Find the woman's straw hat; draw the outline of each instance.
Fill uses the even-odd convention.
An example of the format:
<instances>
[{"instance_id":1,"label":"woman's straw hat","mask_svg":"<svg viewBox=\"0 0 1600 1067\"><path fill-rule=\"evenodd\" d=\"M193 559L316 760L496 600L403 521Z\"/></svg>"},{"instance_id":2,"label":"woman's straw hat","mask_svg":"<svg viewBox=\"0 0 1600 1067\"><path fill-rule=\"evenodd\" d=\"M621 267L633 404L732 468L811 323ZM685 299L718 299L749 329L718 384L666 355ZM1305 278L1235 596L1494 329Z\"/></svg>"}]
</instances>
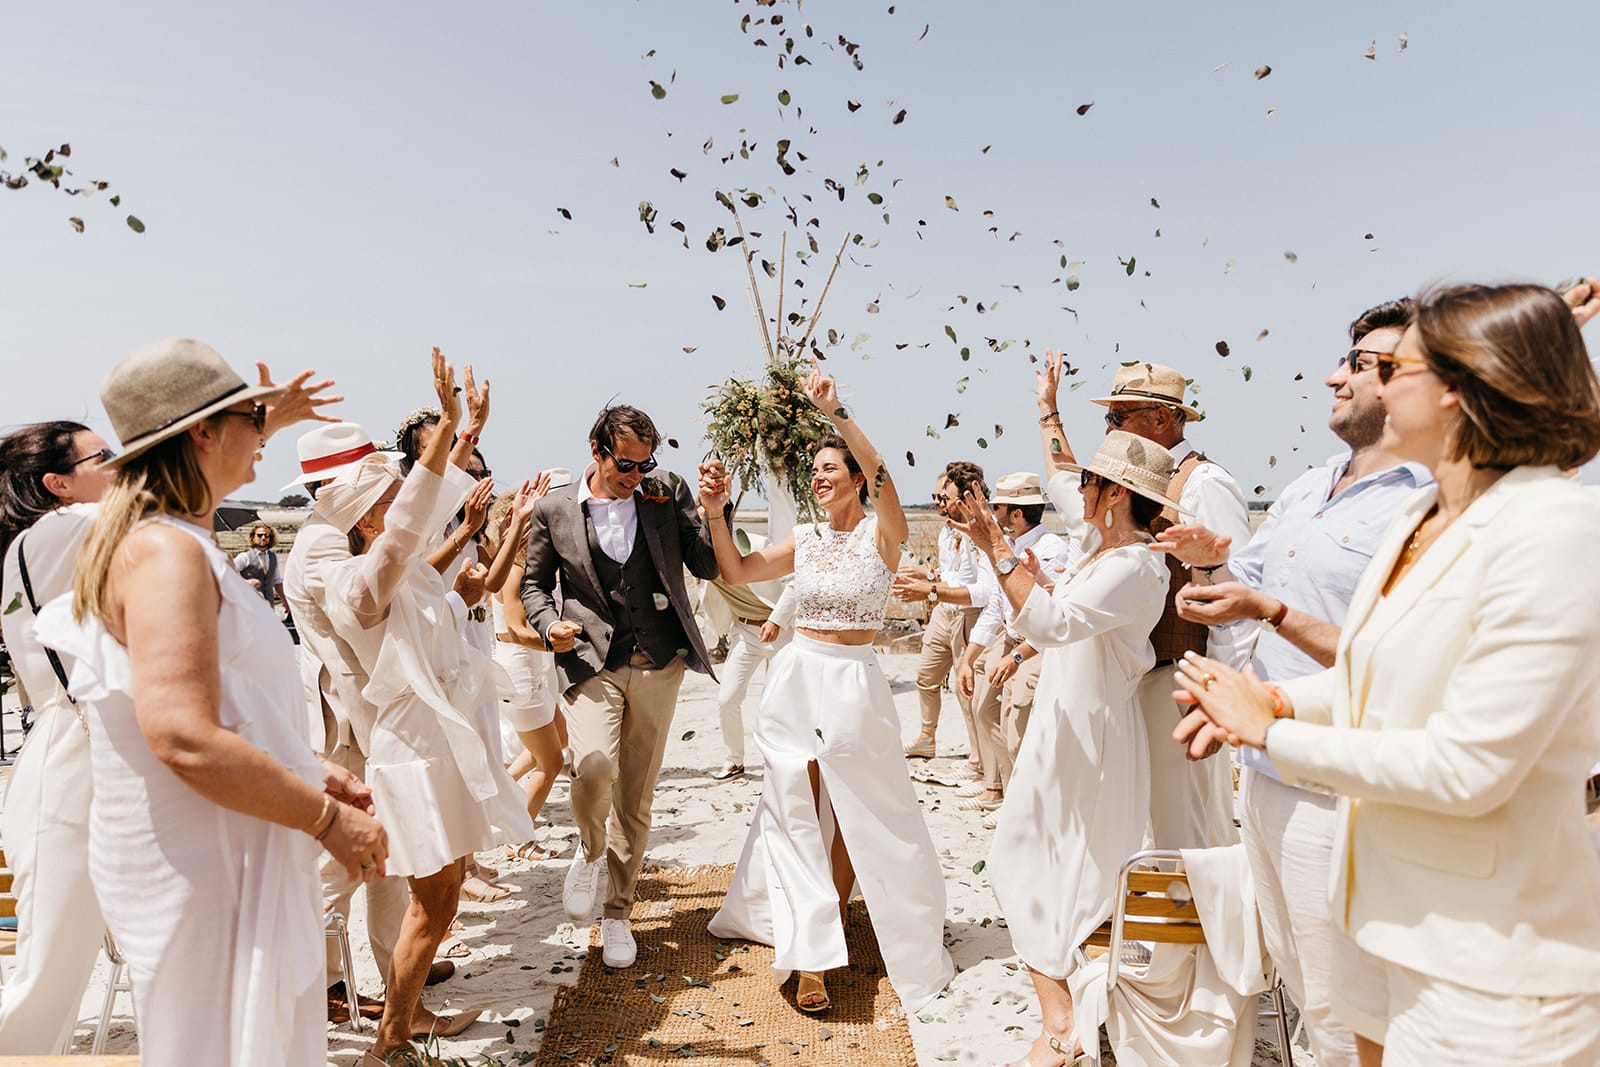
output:
<instances>
[{"instance_id":1,"label":"woman's straw hat","mask_svg":"<svg viewBox=\"0 0 1600 1067\"><path fill-rule=\"evenodd\" d=\"M1179 371L1162 365L1144 362L1124 363L1116 372L1110 397L1093 398L1092 402L1107 406L1115 402L1151 401L1183 411L1191 421L1202 421L1204 416L1198 409L1184 402L1187 381Z\"/></svg>"},{"instance_id":2,"label":"woman's straw hat","mask_svg":"<svg viewBox=\"0 0 1600 1067\"><path fill-rule=\"evenodd\" d=\"M270 400L283 392L280 386L249 386L212 347L194 339L170 339L143 347L116 365L101 385L101 402L122 445L120 454L100 465L107 468L118 466L229 406L245 401Z\"/></svg>"},{"instance_id":3,"label":"woman's straw hat","mask_svg":"<svg viewBox=\"0 0 1600 1067\"><path fill-rule=\"evenodd\" d=\"M1081 472L1085 470L1177 511L1181 506L1166 495L1177 465L1171 453L1160 445L1125 431L1113 430L1107 433L1094 457L1087 465L1063 464L1062 469Z\"/></svg>"}]
</instances>

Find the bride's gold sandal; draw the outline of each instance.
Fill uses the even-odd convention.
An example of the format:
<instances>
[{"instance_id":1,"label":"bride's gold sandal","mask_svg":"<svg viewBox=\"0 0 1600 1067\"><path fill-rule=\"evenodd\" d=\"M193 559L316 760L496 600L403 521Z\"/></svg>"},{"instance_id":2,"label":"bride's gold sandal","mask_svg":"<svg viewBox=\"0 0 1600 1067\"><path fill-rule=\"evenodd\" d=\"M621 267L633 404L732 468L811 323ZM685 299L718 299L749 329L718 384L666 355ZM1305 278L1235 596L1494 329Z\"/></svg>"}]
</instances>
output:
<instances>
[{"instance_id":1,"label":"bride's gold sandal","mask_svg":"<svg viewBox=\"0 0 1600 1067\"><path fill-rule=\"evenodd\" d=\"M832 1005L826 988L823 976L820 972L799 971L797 980L796 1005L801 1011L813 1014L824 1012Z\"/></svg>"},{"instance_id":2,"label":"bride's gold sandal","mask_svg":"<svg viewBox=\"0 0 1600 1067\"><path fill-rule=\"evenodd\" d=\"M1063 1057L1060 1067L1073 1067L1085 1059L1086 1055L1082 1047L1078 1044L1072 1052L1058 1039L1046 1031L1042 1031L1041 1035L1045 1040L1049 1049ZM1022 1059L1006 1066L1009 1067L1035 1067L1034 1062L1031 1058L1032 1046Z\"/></svg>"}]
</instances>

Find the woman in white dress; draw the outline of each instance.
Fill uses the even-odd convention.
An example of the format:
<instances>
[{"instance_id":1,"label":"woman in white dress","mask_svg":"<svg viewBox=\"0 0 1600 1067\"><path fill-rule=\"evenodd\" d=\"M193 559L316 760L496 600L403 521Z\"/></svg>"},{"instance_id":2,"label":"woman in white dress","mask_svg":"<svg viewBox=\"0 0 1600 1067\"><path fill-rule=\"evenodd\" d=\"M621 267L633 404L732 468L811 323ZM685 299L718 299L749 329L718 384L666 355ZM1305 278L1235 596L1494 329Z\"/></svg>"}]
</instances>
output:
<instances>
[{"instance_id":1,"label":"woman in white dress","mask_svg":"<svg viewBox=\"0 0 1600 1067\"><path fill-rule=\"evenodd\" d=\"M1098 1040L1094 1023L1078 1031L1067 981L1077 965L1077 946L1111 915L1119 866L1141 846L1150 800L1148 749L1136 687L1155 659L1149 636L1162 613L1169 575L1162 557L1149 549L1151 521L1173 503L1164 495L1176 464L1161 445L1112 429L1086 467L1072 461L1055 407L1060 358L1050 353L1039 385L1047 463L1054 468L1048 491L1058 511L1084 513L1086 554L1078 569L1047 594L1008 548L986 502L968 494L969 536L994 564L1002 590L1017 612L1015 629L1045 656L1030 719L997 824L986 868L1020 960L1028 967L1041 1006L1044 1029L1016 1067L1058 1067Z\"/></svg>"},{"instance_id":2,"label":"woman in white dress","mask_svg":"<svg viewBox=\"0 0 1600 1067\"><path fill-rule=\"evenodd\" d=\"M96 513L95 503L111 479L98 465L112 454L99 434L76 422L45 422L22 427L0 440L0 552L5 560L0 596L5 643L24 696L34 709L34 724L8 777L0 833L16 896L17 945L0 997L0 1055L43 1055L66 1049L102 939L104 926L88 874L88 823L91 793L88 734L82 714L69 698L50 656L33 635L36 609L70 589L78 551Z\"/></svg>"},{"instance_id":3,"label":"woman in white dress","mask_svg":"<svg viewBox=\"0 0 1600 1067\"><path fill-rule=\"evenodd\" d=\"M143 348L110 372L100 395L126 450L107 464L117 471L81 553L72 595L46 604L35 629L41 643L73 658L70 683L88 722L94 790L90 819L90 873L105 919L129 965L143 1062L311 1066L326 1061L324 962L316 858L320 841L358 878L382 874L387 847L364 788L346 772L330 772L313 756L303 734L304 704L291 639L271 610L212 540L213 505L252 479L258 451L271 431L310 414L315 390L246 385L211 348L195 340L174 340ZM275 416L262 403L279 398Z\"/></svg>"},{"instance_id":4,"label":"woman in white dress","mask_svg":"<svg viewBox=\"0 0 1600 1067\"><path fill-rule=\"evenodd\" d=\"M890 979L906 1010L916 1012L947 986L954 969L943 942L946 895L941 868L905 767L894 700L870 642L880 628L908 527L894 485L873 446L840 405L833 380L814 369L804 384L807 394L839 430L820 439L813 463L812 488L829 521L797 526L789 537L742 557L723 517L729 494L728 475L719 463L708 465L700 489L723 581L744 585L794 573L795 637L770 663L754 738L765 762L766 785L725 903L708 926L713 935L771 943L779 981L798 970L796 1003L803 1011L820 1012L830 1004L822 972L848 963L842 919L854 885L860 884ZM871 516L864 511L870 488L876 509Z\"/></svg>"},{"instance_id":5,"label":"woman in white dress","mask_svg":"<svg viewBox=\"0 0 1600 1067\"><path fill-rule=\"evenodd\" d=\"M447 461L460 412L453 369L435 349L432 368L442 413L438 430L403 483L387 465L368 463L350 469L318 492L317 513L350 534L352 557L329 568L327 612L333 627L358 655L370 679L364 694L377 708L366 762L375 804L390 831L390 871L408 878L412 896L391 961L384 1012L368 1060L382 1063L420 1032L452 1037L474 1022L478 1011L438 1018L422 1007L419 999L430 964L457 910L467 855L531 836L532 827L515 784L499 764L483 734L482 705L494 697L495 666L463 637L464 605L481 597L486 570L478 565L459 571L453 592L426 558L429 537L441 528L475 486L471 477Z\"/></svg>"}]
</instances>

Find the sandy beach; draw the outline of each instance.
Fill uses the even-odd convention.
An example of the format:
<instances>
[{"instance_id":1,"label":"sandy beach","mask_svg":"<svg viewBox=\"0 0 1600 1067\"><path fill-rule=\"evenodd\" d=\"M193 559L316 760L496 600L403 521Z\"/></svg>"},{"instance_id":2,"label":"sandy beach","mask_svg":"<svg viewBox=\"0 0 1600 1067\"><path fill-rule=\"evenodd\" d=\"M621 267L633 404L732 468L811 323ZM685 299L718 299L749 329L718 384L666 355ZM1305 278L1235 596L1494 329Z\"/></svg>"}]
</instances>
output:
<instances>
[{"instance_id":1,"label":"sandy beach","mask_svg":"<svg viewBox=\"0 0 1600 1067\"><path fill-rule=\"evenodd\" d=\"M542 838L563 846L557 858L533 864L486 853L480 858L501 867L501 881L515 892L496 904L462 903L463 940L471 950L454 979L426 992L425 1003L439 1011L484 1008L484 1017L459 1038L441 1043L440 1053L472 1063L528 1064L538 1048L556 988L574 983L589 942L589 928L568 921L560 908L562 882L576 843L563 782L557 785L539 827ZM919 1064L995 1064L1020 1058L1041 1023L1026 974L1019 969L987 879L972 870L987 855L989 835L972 812L957 812L952 788L919 780L917 790L945 871L949 902L946 940L959 972L945 995L909 1020ZM670 866L735 862L763 781L758 752L750 745L750 770L742 779L720 783L708 777L726 758L717 721L715 683L691 672L686 678L658 786L654 828L647 862ZM940 737L941 759L911 763L918 776L952 778L966 750L966 737L952 697L947 696ZM894 692L906 740L915 736L918 720L914 655L886 654L880 656ZM103 1000L109 968L102 959L82 1005L76 1051L87 1051ZM364 993L375 994L381 985L365 936L359 899L351 930L358 984ZM354 1067L371 1040L343 1025L329 1028L330 1064ZM117 998L107 1052L134 1052L130 1000L125 993ZM1277 1064L1269 1021L1258 1026L1256 1065ZM747 724L752 723L761 683L758 677L746 703ZM1294 1051L1297 1065L1315 1063L1303 1044Z\"/></svg>"}]
</instances>

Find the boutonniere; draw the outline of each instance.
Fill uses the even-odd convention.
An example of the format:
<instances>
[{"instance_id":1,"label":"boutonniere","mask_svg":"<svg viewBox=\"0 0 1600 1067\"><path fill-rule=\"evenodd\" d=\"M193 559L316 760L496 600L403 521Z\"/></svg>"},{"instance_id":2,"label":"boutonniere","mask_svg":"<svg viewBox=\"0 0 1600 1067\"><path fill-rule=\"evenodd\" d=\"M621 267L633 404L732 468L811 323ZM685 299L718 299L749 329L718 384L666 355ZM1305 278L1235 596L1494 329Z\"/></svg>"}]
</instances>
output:
<instances>
[{"instance_id":1,"label":"boutonniere","mask_svg":"<svg viewBox=\"0 0 1600 1067\"><path fill-rule=\"evenodd\" d=\"M639 490L644 499L657 504L667 503L673 497L673 491L662 479L655 477L649 477L640 483Z\"/></svg>"}]
</instances>

